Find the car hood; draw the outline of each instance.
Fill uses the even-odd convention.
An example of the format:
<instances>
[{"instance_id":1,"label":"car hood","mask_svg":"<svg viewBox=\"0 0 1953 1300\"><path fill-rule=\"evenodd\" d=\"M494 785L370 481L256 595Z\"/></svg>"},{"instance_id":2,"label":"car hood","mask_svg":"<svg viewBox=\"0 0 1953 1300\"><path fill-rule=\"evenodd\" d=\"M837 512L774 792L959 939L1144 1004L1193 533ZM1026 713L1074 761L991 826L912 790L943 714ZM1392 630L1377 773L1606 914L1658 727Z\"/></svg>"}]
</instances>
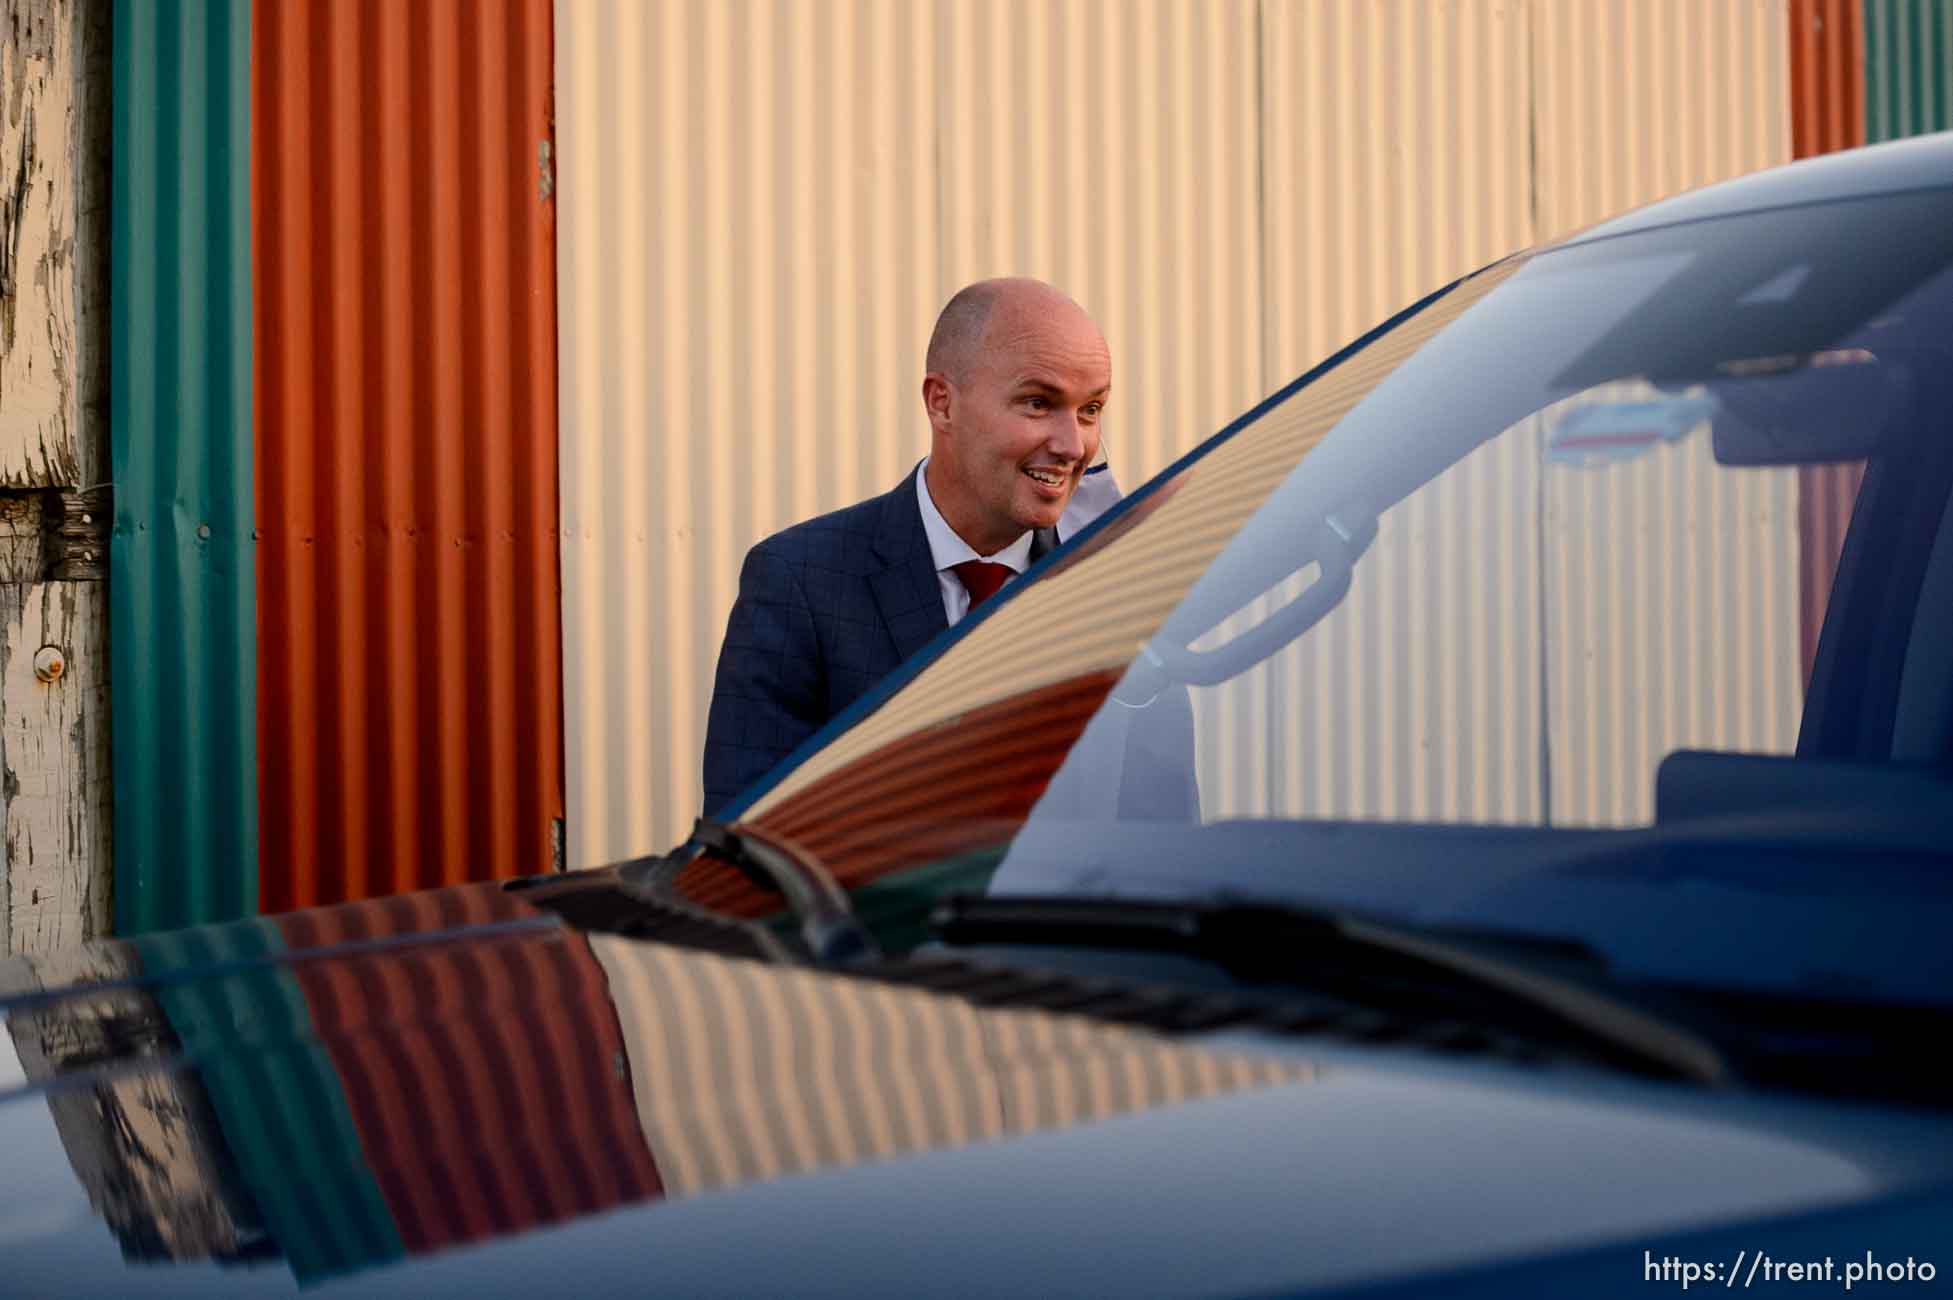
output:
<instances>
[{"instance_id":1,"label":"car hood","mask_svg":"<svg viewBox=\"0 0 1953 1300\"><path fill-rule=\"evenodd\" d=\"M1245 1033L1169 1037L1075 1016L999 1007L867 979L776 967L683 945L583 932L497 888L474 887L92 946L54 959L0 963L0 1247L21 1293L206 1295L320 1285L417 1294L573 1287L689 1295L941 1290L1230 1294L1490 1276L1482 1270L1559 1267L1594 1250L1619 1254L1640 1286L1641 1251L1769 1220L1794 1226L1800 1241L1868 1242L1948 1205L1953 1116L1686 1089L1548 1068Z\"/></svg>"}]
</instances>

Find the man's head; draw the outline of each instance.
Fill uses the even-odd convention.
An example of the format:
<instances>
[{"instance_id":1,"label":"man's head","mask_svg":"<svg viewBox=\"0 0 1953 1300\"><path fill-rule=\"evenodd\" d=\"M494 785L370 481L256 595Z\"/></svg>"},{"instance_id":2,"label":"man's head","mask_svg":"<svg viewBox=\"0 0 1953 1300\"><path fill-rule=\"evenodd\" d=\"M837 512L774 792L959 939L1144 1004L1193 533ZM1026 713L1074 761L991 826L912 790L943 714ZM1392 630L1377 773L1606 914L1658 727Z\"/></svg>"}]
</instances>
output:
<instances>
[{"instance_id":1,"label":"man's head","mask_svg":"<svg viewBox=\"0 0 1953 1300\"><path fill-rule=\"evenodd\" d=\"M1028 278L980 281L959 291L942 310L929 344L922 394L933 430L928 479L929 493L949 525L980 554L994 554L1028 530L1055 525L1099 447L1099 420L1112 383L1109 352L1101 332L1079 305L1048 284Z\"/></svg>"}]
</instances>

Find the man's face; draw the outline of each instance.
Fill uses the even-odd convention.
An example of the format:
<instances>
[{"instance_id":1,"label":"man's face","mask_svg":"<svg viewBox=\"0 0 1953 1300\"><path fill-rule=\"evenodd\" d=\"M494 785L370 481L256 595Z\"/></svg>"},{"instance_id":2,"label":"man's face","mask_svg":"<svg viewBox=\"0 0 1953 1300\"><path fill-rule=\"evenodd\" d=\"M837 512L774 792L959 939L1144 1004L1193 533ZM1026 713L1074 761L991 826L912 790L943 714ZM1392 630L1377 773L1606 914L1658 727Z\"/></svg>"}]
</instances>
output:
<instances>
[{"instance_id":1,"label":"man's face","mask_svg":"<svg viewBox=\"0 0 1953 1300\"><path fill-rule=\"evenodd\" d=\"M1099 447L1101 415L1110 389L1110 354L1096 326L1072 303L997 304L979 350L960 383L947 380L925 392L937 437L930 478L932 496L952 527L981 554L994 554L1026 531L1055 525ZM940 484L935 465L943 461Z\"/></svg>"}]
</instances>

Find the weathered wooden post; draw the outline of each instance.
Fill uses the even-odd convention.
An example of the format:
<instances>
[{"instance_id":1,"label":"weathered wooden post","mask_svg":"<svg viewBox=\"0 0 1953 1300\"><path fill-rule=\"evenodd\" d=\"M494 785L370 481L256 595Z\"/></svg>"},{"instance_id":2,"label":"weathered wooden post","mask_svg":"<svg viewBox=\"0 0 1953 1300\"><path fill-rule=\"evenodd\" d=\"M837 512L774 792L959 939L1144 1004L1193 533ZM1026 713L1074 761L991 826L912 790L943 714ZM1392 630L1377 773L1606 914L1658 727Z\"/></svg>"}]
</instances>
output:
<instances>
[{"instance_id":1,"label":"weathered wooden post","mask_svg":"<svg viewBox=\"0 0 1953 1300\"><path fill-rule=\"evenodd\" d=\"M111 503L107 433L111 0L0 0L0 822L4 822L4 858L0 858L0 952L41 953L107 932L110 923L111 821L106 581Z\"/></svg>"}]
</instances>

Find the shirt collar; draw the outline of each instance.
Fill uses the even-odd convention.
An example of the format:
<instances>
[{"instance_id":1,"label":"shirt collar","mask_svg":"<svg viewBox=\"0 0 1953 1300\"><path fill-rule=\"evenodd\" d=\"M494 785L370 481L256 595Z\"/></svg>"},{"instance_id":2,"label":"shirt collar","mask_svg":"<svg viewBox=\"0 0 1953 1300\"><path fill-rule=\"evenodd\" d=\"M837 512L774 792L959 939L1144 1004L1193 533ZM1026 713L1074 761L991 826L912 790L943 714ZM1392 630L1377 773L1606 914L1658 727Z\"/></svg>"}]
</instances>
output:
<instances>
[{"instance_id":1,"label":"shirt collar","mask_svg":"<svg viewBox=\"0 0 1953 1300\"><path fill-rule=\"evenodd\" d=\"M980 556L951 528L934 503L926 484L926 471L929 461L926 457L916 472L917 496L925 532L929 541L935 568L939 573L948 570L957 564L971 560L984 560L1005 565L1021 575L1028 567L1033 534L1027 531L1005 548L991 556Z\"/></svg>"}]
</instances>

